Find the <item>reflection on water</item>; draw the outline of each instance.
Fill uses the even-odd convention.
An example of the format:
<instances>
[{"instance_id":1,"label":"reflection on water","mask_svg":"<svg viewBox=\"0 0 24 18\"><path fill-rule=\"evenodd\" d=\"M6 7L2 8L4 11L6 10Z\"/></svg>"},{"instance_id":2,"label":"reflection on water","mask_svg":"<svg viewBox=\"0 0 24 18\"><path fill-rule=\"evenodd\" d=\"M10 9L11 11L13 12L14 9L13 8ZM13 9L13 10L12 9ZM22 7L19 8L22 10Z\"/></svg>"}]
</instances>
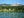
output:
<instances>
[{"instance_id":1,"label":"reflection on water","mask_svg":"<svg viewBox=\"0 0 24 18\"><path fill-rule=\"evenodd\" d=\"M24 13L12 12L0 12L0 18L22 18L24 15Z\"/></svg>"}]
</instances>

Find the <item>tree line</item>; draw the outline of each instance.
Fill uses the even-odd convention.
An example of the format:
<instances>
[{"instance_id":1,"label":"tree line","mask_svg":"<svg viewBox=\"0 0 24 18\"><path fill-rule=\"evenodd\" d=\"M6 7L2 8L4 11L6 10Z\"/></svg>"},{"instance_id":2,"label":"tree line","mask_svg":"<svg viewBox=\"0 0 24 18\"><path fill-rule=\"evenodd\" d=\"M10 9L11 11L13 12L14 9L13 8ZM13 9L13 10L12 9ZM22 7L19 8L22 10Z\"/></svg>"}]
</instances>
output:
<instances>
[{"instance_id":1,"label":"tree line","mask_svg":"<svg viewBox=\"0 0 24 18\"><path fill-rule=\"evenodd\" d=\"M9 9L10 7L11 10L16 9L13 11L23 10L24 12L24 5L20 6L0 6L0 10L3 9Z\"/></svg>"}]
</instances>

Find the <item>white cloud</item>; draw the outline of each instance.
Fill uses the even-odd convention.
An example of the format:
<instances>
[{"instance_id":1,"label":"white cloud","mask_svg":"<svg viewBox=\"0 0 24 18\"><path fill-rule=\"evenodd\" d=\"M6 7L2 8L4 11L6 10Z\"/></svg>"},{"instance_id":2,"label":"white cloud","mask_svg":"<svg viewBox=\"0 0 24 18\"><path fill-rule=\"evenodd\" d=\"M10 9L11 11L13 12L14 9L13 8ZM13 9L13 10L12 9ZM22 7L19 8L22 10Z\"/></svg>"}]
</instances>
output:
<instances>
[{"instance_id":1,"label":"white cloud","mask_svg":"<svg viewBox=\"0 0 24 18\"><path fill-rule=\"evenodd\" d=\"M19 4L18 2L17 4Z\"/></svg>"}]
</instances>

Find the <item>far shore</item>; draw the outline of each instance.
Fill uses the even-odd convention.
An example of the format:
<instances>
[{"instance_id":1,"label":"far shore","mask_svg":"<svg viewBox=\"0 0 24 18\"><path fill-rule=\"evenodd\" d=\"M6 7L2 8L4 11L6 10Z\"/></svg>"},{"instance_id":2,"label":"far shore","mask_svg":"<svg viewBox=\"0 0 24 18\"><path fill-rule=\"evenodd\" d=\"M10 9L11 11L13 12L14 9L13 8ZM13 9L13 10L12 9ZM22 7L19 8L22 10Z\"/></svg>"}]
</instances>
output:
<instances>
[{"instance_id":1,"label":"far shore","mask_svg":"<svg viewBox=\"0 0 24 18\"><path fill-rule=\"evenodd\" d=\"M13 12L15 10L9 10L3 9L5 10L0 10L0 12ZM23 10L18 10L18 12L22 11Z\"/></svg>"}]
</instances>

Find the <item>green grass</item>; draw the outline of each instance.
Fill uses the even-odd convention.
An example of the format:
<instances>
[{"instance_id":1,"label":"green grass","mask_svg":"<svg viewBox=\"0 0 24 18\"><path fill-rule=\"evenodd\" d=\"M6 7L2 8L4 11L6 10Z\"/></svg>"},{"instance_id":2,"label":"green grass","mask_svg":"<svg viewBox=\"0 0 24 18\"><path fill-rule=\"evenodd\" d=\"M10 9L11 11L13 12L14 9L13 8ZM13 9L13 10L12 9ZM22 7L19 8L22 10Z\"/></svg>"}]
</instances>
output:
<instances>
[{"instance_id":1,"label":"green grass","mask_svg":"<svg viewBox=\"0 0 24 18\"><path fill-rule=\"evenodd\" d=\"M15 10L17 11L11 10L0 10L0 12L14 12L12 11L17 12L21 12L21 10Z\"/></svg>"}]
</instances>

